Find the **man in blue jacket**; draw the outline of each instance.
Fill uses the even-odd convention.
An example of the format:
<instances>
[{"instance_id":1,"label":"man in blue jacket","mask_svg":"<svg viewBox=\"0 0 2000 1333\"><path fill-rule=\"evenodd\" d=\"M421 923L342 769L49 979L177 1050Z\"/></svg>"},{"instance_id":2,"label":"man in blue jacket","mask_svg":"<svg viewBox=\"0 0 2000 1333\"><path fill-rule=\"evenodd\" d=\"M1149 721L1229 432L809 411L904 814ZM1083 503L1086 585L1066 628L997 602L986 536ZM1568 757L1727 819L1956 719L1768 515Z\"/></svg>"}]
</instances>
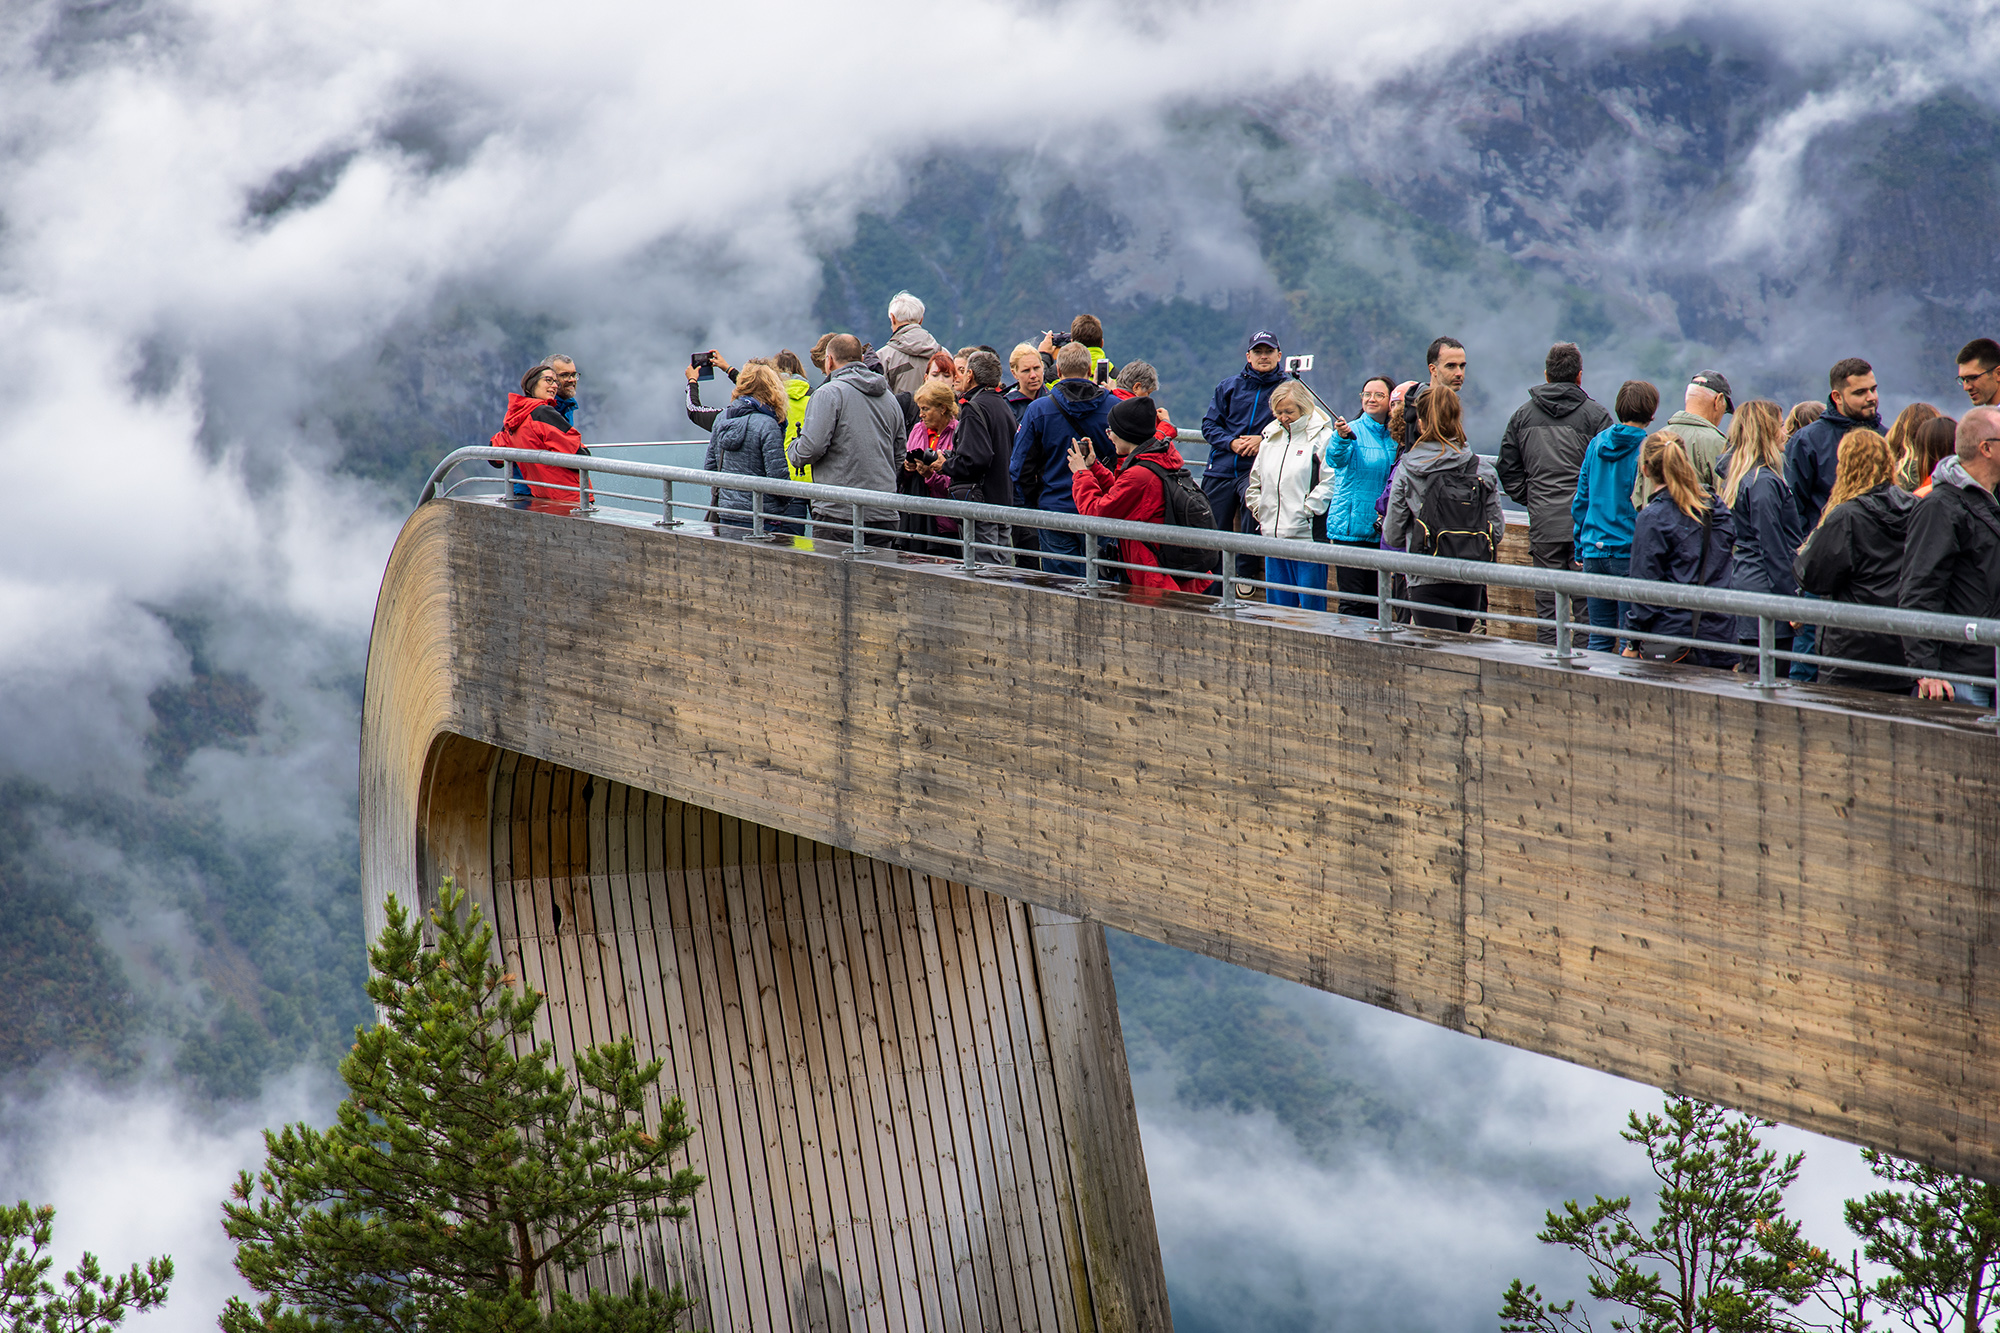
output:
<instances>
[{"instance_id":1,"label":"man in blue jacket","mask_svg":"<svg viewBox=\"0 0 2000 1333\"><path fill-rule=\"evenodd\" d=\"M1836 363L1829 372L1830 393L1826 412L1794 434L1786 443L1785 470L1805 531L1809 536L1817 525L1836 478L1838 446L1847 433L1862 426L1886 434L1879 412L1879 388L1870 364L1861 358L1847 358ZM1814 653L1817 639L1815 626L1803 625L1794 633L1793 652ZM1794 661L1789 672L1794 681L1811 682L1818 678L1818 667Z\"/></svg>"},{"instance_id":2,"label":"man in blue jacket","mask_svg":"<svg viewBox=\"0 0 2000 1333\"><path fill-rule=\"evenodd\" d=\"M1202 484L1218 530L1256 534L1260 532L1255 515L1241 502L1264 429L1274 418L1270 403L1271 392L1286 378L1280 369L1281 349L1277 336L1269 331L1253 332L1246 345L1246 369L1218 385L1201 430L1211 449ZM1236 577L1261 580L1264 566L1260 557L1238 556Z\"/></svg>"},{"instance_id":3,"label":"man in blue jacket","mask_svg":"<svg viewBox=\"0 0 2000 1333\"><path fill-rule=\"evenodd\" d=\"M1054 354L1058 379L1045 395L1028 405L1015 435L1009 470L1016 505L1051 512L1075 514L1068 455L1071 440L1088 440L1099 458L1112 466L1116 455L1109 436L1108 413L1116 400L1091 378L1092 358L1090 348L1072 341ZM1043 529L1038 534L1044 572L1082 576L1083 535Z\"/></svg>"}]
</instances>

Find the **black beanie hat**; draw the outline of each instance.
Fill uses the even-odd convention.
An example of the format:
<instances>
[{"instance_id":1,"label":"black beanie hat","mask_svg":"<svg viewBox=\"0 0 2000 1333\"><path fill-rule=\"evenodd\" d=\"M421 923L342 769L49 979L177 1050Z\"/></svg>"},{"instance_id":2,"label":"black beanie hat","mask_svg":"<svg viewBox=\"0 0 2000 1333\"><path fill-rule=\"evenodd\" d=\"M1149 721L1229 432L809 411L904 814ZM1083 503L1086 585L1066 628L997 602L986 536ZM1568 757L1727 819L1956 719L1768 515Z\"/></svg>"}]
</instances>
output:
<instances>
[{"instance_id":1,"label":"black beanie hat","mask_svg":"<svg viewBox=\"0 0 2000 1333\"><path fill-rule=\"evenodd\" d=\"M1108 422L1109 429L1128 442L1142 445L1154 437L1158 420L1156 410L1150 396L1116 401L1109 411Z\"/></svg>"}]
</instances>

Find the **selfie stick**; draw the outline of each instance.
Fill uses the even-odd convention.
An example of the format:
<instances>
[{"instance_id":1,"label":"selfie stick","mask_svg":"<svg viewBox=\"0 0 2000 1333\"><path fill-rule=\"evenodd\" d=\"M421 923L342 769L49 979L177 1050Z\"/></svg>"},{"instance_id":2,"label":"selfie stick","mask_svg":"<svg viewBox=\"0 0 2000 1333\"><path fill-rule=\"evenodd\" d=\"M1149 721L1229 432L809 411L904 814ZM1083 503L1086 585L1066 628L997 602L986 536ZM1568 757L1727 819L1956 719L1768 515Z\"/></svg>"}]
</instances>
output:
<instances>
[{"instance_id":1,"label":"selfie stick","mask_svg":"<svg viewBox=\"0 0 2000 1333\"><path fill-rule=\"evenodd\" d=\"M1289 378L1304 387L1330 420L1334 419L1338 414L1302 379L1301 372L1312 368L1313 358L1310 354L1286 359L1293 365L1288 371Z\"/></svg>"}]
</instances>

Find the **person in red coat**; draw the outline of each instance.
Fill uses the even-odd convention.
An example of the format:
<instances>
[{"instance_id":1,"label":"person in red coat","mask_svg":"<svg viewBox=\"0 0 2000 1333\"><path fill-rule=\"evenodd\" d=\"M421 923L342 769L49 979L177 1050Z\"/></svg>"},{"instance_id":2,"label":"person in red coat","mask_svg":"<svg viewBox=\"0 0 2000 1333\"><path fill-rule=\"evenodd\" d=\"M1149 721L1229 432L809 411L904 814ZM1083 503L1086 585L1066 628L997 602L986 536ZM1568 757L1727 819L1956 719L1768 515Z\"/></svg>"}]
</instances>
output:
<instances>
[{"instance_id":1,"label":"person in red coat","mask_svg":"<svg viewBox=\"0 0 2000 1333\"><path fill-rule=\"evenodd\" d=\"M503 428L491 438L493 448L534 449L573 455L589 455L577 430L571 426L556 406L556 371L544 365L530 369L521 380L521 393L510 393ZM539 463L523 463L518 466L535 499L573 505L578 502L579 473L574 469Z\"/></svg>"},{"instance_id":2,"label":"person in red coat","mask_svg":"<svg viewBox=\"0 0 2000 1333\"><path fill-rule=\"evenodd\" d=\"M1186 466L1174 443L1155 436L1159 419L1150 397L1140 397L1117 401L1110 410L1108 432L1120 461L1116 472L1096 460L1088 441L1070 451L1072 495L1078 514L1137 522L1163 522L1166 514L1163 480L1140 460L1172 473ZM1199 592L1207 589L1207 579L1182 578L1161 569L1153 544L1121 539L1119 559L1126 564L1141 567L1121 571L1130 586Z\"/></svg>"}]
</instances>

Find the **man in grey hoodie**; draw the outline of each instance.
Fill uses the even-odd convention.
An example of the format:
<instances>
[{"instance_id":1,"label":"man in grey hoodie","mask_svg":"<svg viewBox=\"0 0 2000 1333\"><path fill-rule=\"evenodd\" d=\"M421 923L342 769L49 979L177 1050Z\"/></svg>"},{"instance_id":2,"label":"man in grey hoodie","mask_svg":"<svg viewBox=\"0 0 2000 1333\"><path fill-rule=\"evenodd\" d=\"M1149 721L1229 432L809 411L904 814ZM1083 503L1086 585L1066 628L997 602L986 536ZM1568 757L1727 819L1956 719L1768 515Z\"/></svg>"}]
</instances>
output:
<instances>
[{"instance_id":1,"label":"man in grey hoodie","mask_svg":"<svg viewBox=\"0 0 2000 1333\"><path fill-rule=\"evenodd\" d=\"M903 290L890 300L887 313L892 327L892 335L888 342L876 351L891 394L902 392L913 393L924 382L927 366L932 356L944 348L921 326L925 315L924 303L909 292Z\"/></svg>"},{"instance_id":2,"label":"man in grey hoodie","mask_svg":"<svg viewBox=\"0 0 2000 1333\"><path fill-rule=\"evenodd\" d=\"M801 426L789 452L793 467L812 466L814 483L896 493L897 464L903 424L902 410L883 377L861 365L862 348L859 339L843 333L828 340L823 355L829 378L810 396ZM888 546L896 540L897 510L888 507L862 506L862 520L865 526L890 530L865 534L866 545ZM813 500L813 519L827 524L852 524L852 506Z\"/></svg>"}]
</instances>

